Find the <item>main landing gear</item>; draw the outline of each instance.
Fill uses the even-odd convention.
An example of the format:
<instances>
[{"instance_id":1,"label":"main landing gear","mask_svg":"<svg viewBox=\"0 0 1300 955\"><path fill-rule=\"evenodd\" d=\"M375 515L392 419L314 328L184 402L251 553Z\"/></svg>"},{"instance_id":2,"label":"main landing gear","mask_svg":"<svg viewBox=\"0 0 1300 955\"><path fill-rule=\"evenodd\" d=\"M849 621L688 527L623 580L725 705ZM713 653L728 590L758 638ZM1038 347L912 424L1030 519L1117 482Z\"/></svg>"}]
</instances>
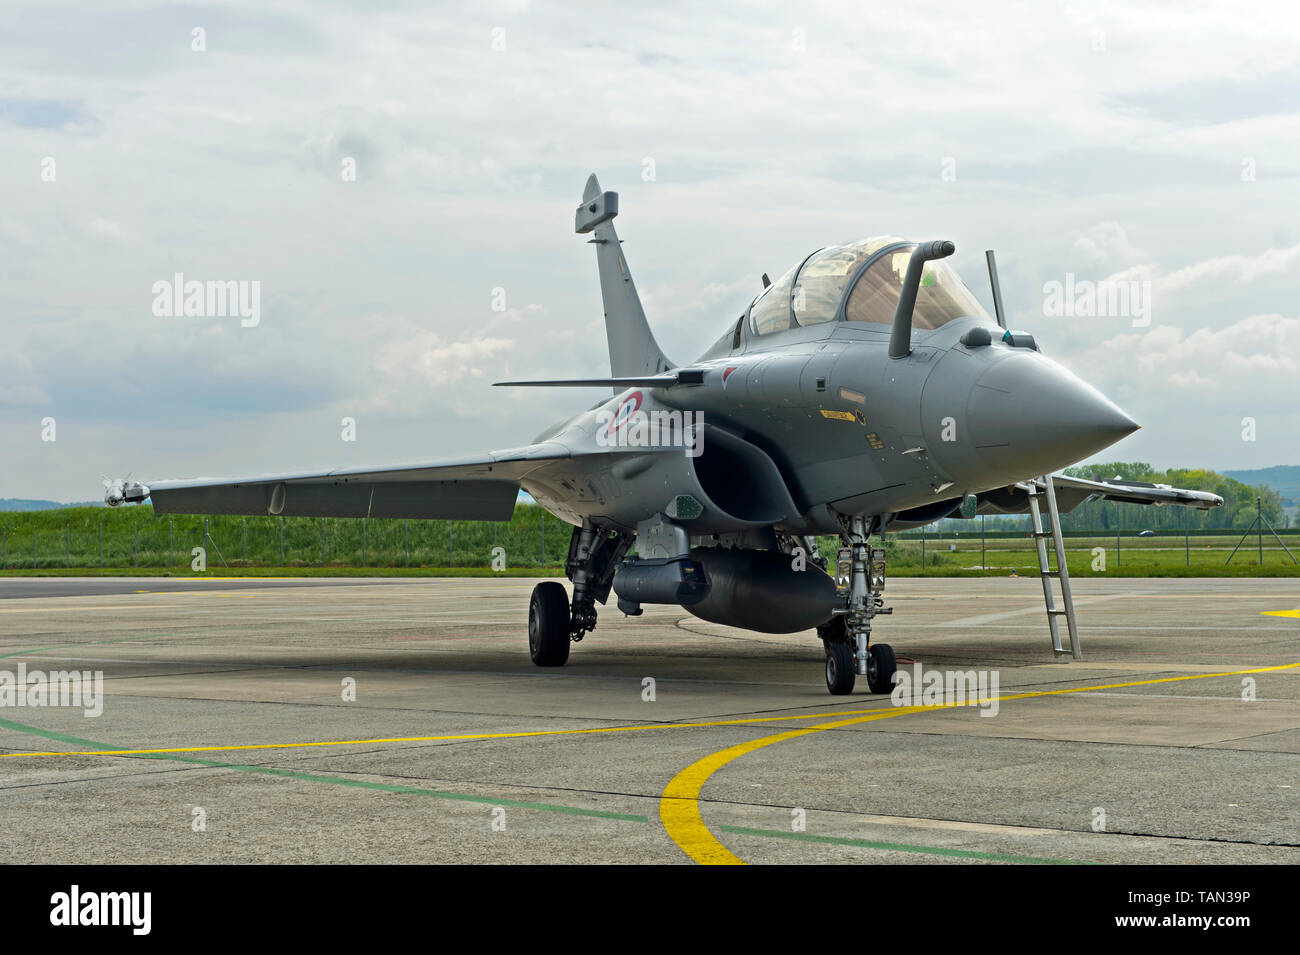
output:
<instances>
[{"instance_id":1,"label":"main landing gear","mask_svg":"<svg viewBox=\"0 0 1300 955\"><path fill-rule=\"evenodd\" d=\"M570 607L567 593L562 585L554 581L545 581L535 586L530 602L528 626L529 649L532 661L539 666L563 666L567 661L570 650Z\"/></svg>"},{"instance_id":2,"label":"main landing gear","mask_svg":"<svg viewBox=\"0 0 1300 955\"><path fill-rule=\"evenodd\" d=\"M604 604L608 597L616 568L634 540L634 534L609 531L586 521L583 526L574 529L566 565L566 574L573 584L573 596L571 601L562 584L555 581L544 581L535 587L530 601L528 634L531 660L538 666L562 666L568 661L571 643L580 642L597 624L596 603Z\"/></svg>"},{"instance_id":3,"label":"main landing gear","mask_svg":"<svg viewBox=\"0 0 1300 955\"><path fill-rule=\"evenodd\" d=\"M869 547L869 527L863 517L850 518L843 536L845 545L839 553L836 570L837 584L846 585L848 593L847 607L818 629L826 654L825 676L828 690L832 695L847 695L854 689L857 674L865 676L871 693L889 693L893 689L896 666L895 654L888 644L872 644L870 640L872 621L875 615L892 613L892 608L883 608L883 592L885 580L885 550Z\"/></svg>"}]
</instances>

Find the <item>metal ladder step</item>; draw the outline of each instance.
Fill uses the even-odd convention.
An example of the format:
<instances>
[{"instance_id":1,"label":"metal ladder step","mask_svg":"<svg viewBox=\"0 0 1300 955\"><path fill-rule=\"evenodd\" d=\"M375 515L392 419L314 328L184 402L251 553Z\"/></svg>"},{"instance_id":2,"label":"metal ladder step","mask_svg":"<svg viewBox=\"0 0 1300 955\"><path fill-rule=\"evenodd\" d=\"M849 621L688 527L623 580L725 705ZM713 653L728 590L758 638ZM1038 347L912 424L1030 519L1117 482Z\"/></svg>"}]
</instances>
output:
<instances>
[{"instance_id":1,"label":"metal ladder step","mask_svg":"<svg viewBox=\"0 0 1300 955\"><path fill-rule=\"evenodd\" d=\"M1069 654L1075 659L1082 659L1081 646L1077 630L1066 558L1052 476L1049 474L1021 485L1027 492L1032 525L1032 535L1035 541L1053 652L1058 656ZM1060 581L1062 607L1058 607L1051 583L1052 577ZM1068 646L1063 644L1058 617L1066 617ZM1046 543L1050 539L1056 562L1056 569L1052 568ZM1045 530L1042 509L1045 502L1048 521Z\"/></svg>"}]
</instances>

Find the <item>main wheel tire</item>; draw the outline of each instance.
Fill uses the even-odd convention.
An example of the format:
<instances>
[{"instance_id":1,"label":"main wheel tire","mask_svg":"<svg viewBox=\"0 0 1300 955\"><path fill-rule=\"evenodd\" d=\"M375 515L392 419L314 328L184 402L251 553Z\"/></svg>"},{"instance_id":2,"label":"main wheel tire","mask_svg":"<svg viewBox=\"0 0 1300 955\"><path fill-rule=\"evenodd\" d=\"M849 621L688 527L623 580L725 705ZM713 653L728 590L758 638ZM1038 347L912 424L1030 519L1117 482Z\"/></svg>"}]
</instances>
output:
<instances>
[{"instance_id":1,"label":"main wheel tire","mask_svg":"<svg viewBox=\"0 0 1300 955\"><path fill-rule=\"evenodd\" d=\"M894 686L894 676L897 668L895 654L891 646L887 644L873 644L869 647L868 656L868 683L871 693L892 693Z\"/></svg>"},{"instance_id":2,"label":"main wheel tire","mask_svg":"<svg viewBox=\"0 0 1300 955\"><path fill-rule=\"evenodd\" d=\"M568 660L570 648L570 607L567 593L562 585L554 581L546 581L535 586L530 599L528 633L531 660L538 666L563 666Z\"/></svg>"},{"instance_id":3,"label":"main wheel tire","mask_svg":"<svg viewBox=\"0 0 1300 955\"><path fill-rule=\"evenodd\" d=\"M856 678L853 644L845 641L828 641L824 642L826 654L825 672L827 688L832 695L847 695L854 689Z\"/></svg>"}]
</instances>

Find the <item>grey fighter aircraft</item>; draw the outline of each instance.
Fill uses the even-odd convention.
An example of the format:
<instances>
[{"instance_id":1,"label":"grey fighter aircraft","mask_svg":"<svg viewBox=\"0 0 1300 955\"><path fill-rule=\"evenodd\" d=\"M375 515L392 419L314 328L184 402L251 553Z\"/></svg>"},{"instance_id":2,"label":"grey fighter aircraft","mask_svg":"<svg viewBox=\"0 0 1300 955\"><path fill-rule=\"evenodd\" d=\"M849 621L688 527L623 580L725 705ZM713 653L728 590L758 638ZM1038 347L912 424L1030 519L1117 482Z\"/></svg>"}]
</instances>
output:
<instances>
[{"instance_id":1,"label":"grey fighter aircraft","mask_svg":"<svg viewBox=\"0 0 1300 955\"><path fill-rule=\"evenodd\" d=\"M574 644L597 626L596 608L614 591L620 611L638 616L644 603L678 605L704 620L773 634L815 630L824 643L829 691L848 694L861 674L875 693L890 691L896 666L892 649L871 639L873 620L884 608L885 553L870 537L951 517L990 513L1033 513L1048 592L1038 504L1045 495L1053 517L1093 496L1148 504L1221 505L1217 495L1153 485L1079 480L1051 474L1116 442L1139 427L1113 403L1043 353L1031 335L1005 328L992 253L988 254L996 317L991 317L943 259L954 252L953 242L880 237L814 251L763 290L696 361L680 365L666 358L650 330L613 223L618 211L618 193L602 191L592 175L576 213L575 228L596 247L611 366L611 376L502 385L612 388L612 397L546 430L528 445L468 458L392 466L226 479L109 482L105 497L110 505L151 499L157 513L510 520L520 488L573 529L565 568L573 593L556 581L540 582L532 593L528 617L529 653L538 666L564 665ZM818 553L817 535L835 535L843 543L832 561Z\"/></svg>"}]
</instances>

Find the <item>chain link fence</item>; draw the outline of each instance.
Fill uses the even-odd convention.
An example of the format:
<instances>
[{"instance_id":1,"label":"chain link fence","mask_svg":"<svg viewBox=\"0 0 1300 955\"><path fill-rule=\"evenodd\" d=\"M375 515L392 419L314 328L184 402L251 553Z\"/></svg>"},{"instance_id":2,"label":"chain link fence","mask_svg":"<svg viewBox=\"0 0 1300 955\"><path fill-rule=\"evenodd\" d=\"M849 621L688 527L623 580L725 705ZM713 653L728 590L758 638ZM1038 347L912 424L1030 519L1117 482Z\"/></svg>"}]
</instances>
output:
<instances>
[{"instance_id":1,"label":"chain link fence","mask_svg":"<svg viewBox=\"0 0 1300 955\"><path fill-rule=\"evenodd\" d=\"M520 504L510 522L381 519L155 516L151 507L89 508L0 514L0 570L132 569L184 573L243 568L446 568L468 570L548 569L564 565L572 528L534 505ZM1300 531L1279 529L1277 538L1254 529L1242 543L1243 528L1183 532L1156 531L1149 534L1077 531L1064 534L1071 573L1135 575L1185 573L1208 576L1249 574L1254 567L1273 575L1300 573L1291 555L1300 555ZM891 573L1036 572L1036 547L1023 531L985 531L975 522L965 530L936 533L932 527L885 535ZM819 538L821 553L832 561L839 543L833 536Z\"/></svg>"}]
</instances>

